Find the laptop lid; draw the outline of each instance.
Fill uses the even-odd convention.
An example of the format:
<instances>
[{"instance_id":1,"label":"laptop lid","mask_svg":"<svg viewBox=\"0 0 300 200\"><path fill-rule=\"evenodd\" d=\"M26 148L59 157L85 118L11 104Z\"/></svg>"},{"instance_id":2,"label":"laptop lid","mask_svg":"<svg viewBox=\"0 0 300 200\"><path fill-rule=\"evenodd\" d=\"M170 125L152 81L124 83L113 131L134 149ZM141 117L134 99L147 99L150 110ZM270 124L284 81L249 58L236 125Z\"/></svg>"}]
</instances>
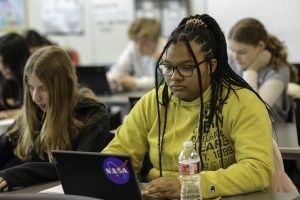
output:
<instances>
[{"instance_id":1,"label":"laptop lid","mask_svg":"<svg viewBox=\"0 0 300 200\"><path fill-rule=\"evenodd\" d=\"M77 66L76 68L76 72L78 77L78 81L81 85L86 86L93 90L96 94L97 95L109 95L112 93L109 86L109 83L106 76L107 68L106 66Z\"/></svg>"},{"instance_id":2,"label":"laptop lid","mask_svg":"<svg viewBox=\"0 0 300 200\"><path fill-rule=\"evenodd\" d=\"M107 200L125 199L136 200L140 200L142 199L136 175L133 169L131 160L129 155L110 154L106 154L91 152L65 151L53 151L52 153L60 179L65 194L79 195L95 197Z\"/></svg>"}]
</instances>

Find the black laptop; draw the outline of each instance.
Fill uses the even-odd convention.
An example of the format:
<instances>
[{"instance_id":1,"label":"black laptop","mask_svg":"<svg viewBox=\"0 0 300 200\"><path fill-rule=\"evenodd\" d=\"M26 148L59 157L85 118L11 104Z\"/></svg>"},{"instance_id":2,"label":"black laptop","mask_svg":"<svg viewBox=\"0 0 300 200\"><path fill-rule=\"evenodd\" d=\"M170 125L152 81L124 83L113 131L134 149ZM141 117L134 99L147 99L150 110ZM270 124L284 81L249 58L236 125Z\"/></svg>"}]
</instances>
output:
<instances>
[{"instance_id":1,"label":"black laptop","mask_svg":"<svg viewBox=\"0 0 300 200\"><path fill-rule=\"evenodd\" d=\"M78 77L78 81L80 85L86 86L93 90L96 94L97 95L111 95L111 93L112 93L110 89L108 79L107 81L106 73L108 69L108 66L77 66L76 68L76 72Z\"/></svg>"},{"instance_id":2,"label":"black laptop","mask_svg":"<svg viewBox=\"0 0 300 200\"><path fill-rule=\"evenodd\" d=\"M135 173L133 169L131 160L129 155L107 154L90 152L68 151L53 151L52 153L63 189L65 194L89 196L107 200L116 200L120 199L137 200L142 200L141 191Z\"/></svg>"}]
</instances>

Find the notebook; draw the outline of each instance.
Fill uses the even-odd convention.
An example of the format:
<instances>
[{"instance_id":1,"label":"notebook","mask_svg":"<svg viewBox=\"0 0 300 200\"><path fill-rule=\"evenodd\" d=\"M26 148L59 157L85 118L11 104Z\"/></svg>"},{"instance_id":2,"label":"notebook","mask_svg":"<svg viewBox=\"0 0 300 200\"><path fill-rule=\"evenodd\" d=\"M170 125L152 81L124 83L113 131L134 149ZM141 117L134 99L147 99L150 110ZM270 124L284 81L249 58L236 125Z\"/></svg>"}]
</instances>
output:
<instances>
[{"instance_id":1,"label":"notebook","mask_svg":"<svg viewBox=\"0 0 300 200\"><path fill-rule=\"evenodd\" d=\"M109 83L106 76L107 68L109 67L105 66L77 66L76 68L76 72L78 77L78 81L81 85L86 86L93 90L96 94L97 95L111 95L112 93L109 86Z\"/></svg>"},{"instance_id":2,"label":"notebook","mask_svg":"<svg viewBox=\"0 0 300 200\"><path fill-rule=\"evenodd\" d=\"M52 153L59 177L60 177L61 184L65 194L88 196L94 197L107 200L125 199L136 200L140 200L142 199L140 190L136 175L133 169L131 159L129 155L110 154L106 154L91 152L67 151L53 151Z\"/></svg>"}]
</instances>

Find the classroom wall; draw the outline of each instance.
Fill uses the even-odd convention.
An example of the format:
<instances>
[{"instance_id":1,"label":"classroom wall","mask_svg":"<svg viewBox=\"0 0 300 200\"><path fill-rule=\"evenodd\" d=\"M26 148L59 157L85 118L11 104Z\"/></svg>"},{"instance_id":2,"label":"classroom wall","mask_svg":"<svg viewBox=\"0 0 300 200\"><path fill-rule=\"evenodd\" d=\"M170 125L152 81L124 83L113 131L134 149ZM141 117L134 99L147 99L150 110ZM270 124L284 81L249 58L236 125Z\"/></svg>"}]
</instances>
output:
<instances>
[{"instance_id":1,"label":"classroom wall","mask_svg":"<svg viewBox=\"0 0 300 200\"><path fill-rule=\"evenodd\" d=\"M268 30L283 40L288 47L290 61L300 63L300 27L297 20L300 19L300 11L299 13L300 4L300 0L190 0L192 14L201 13L208 13L214 17L219 23L226 35L231 26L238 20L244 17L255 17L263 22ZM81 64L91 64L100 63L109 64L114 62L128 42L127 31L130 22L114 26L109 30L105 30L93 22L93 17L91 11L93 1L109 1L107 0L79 0L82 4L84 11L83 26L84 24L84 34L80 36L49 36L50 39L65 47L71 47L79 51ZM42 0L28 0L28 15L29 17L28 24L30 28L34 28L43 33L45 29L42 22ZM134 19L134 0L118 0L127 2L128 9L132 9L132 15L128 17Z\"/></svg>"},{"instance_id":2,"label":"classroom wall","mask_svg":"<svg viewBox=\"0 0 300 200\"><path fill-rule=\"evenodd\" d=\"M108 27L104 27L99 25L94 19L95 15L90 11L94 9L91 7L95 4L95 0L79 0L82 6L83 10L83 27L84 33L81 35L66 36L62 35L49 35L48 38L53 41L64 47L72 47L79 53L80 57L80 64L111 64L117 57L121 52L128 42L127 29L130 23L133 19L133 0L118 0L121 1L126 1L126 5L131 11L131 15L126 17L131 19L126 23L115 25ZM45 27L43 26L42 15L42 3L46 1L38 0L28 0L28 14L29 18L28 23L28 27L31 28L36 29L42 33L45 33ZM109 19L110 16L104 16Z\"/></svg>"}]
</instances>

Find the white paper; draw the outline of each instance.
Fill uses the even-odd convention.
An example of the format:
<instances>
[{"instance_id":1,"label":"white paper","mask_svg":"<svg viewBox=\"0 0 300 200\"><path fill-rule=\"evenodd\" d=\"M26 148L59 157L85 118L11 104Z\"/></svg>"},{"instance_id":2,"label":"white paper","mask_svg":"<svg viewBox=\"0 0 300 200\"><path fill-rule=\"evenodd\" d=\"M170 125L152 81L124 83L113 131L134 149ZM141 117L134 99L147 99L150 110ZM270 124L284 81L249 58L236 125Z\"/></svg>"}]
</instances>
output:
<instances>
[{"instance_id":1,"label":"white paper","mask_svg":"<svg viewBox=\"0 0 300 200\"><path fill-rule=\"evenodd\" d=\"M61 184L59 185L58 185L54 187L49 188L41 191L39 193L54 194L64 194L64 192Z\"/></svg>"},{"instance_id":2,"label":"white paper","mask_svg":"<svg viewBox=\"0 0 300 200\"><path fill-rule=\"evenodd\" d=\"M4 133L10 125L14 123L15 119L1 119L0 122L0 135Z\"/></svg>"}]
</instances>

